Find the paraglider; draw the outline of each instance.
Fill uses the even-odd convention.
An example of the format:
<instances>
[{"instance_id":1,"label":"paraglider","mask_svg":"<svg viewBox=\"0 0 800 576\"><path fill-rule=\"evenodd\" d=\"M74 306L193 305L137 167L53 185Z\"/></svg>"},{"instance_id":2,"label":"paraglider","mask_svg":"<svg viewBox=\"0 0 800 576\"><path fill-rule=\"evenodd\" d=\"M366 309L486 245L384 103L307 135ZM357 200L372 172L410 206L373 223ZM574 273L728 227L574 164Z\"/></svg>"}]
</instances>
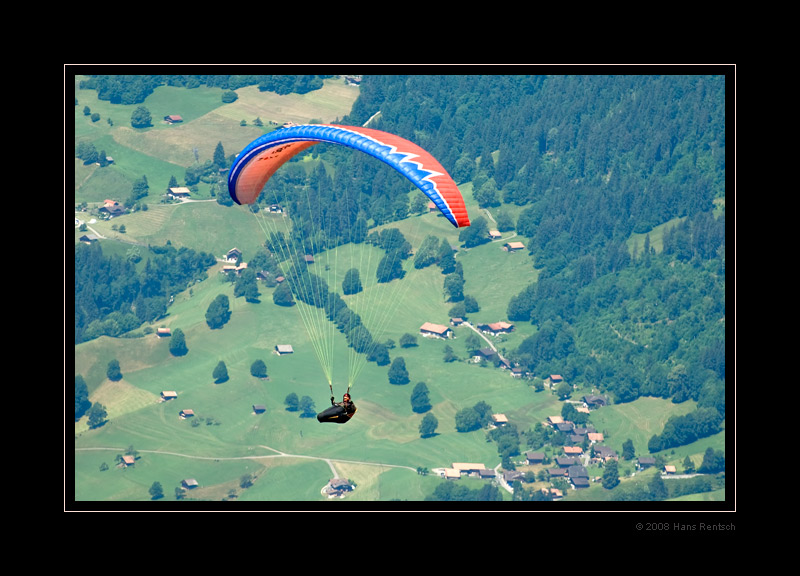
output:
<instances>
[{"instance_id":1,"label":"paraglider","mask_svg":"<svg viewBox=\"0 0 800 576\"><path fill-rule=\"evenodd\" d=\"M228 190L233 201L243 206L256 203L265 186L275 172L296 155L314 145L321 143L342 145L367 154L383 162L401 174L426 195L446 219L456 228L469 226L470 222L461 193L449 174L431 154L419 146L403 138L383 131L359 127L322 124L288 126L263 135L246 146L238 155L228 175ZM302 299L307 306L297 306L331 390L331 407L317 414L318 422L347 423L357 411L349 392L358 370L351 370L347 391L341 403L336 403L333 394L332 377L333 337L324 335L320 327L324 322L325 304L335 303L335 299L324 297L324 288L320 297ZM294 288L306 295L315 292L327 283L315 280L313 275L292 267L292 261L308 261L307 255L298 254L295 247L295 255L281 254L287 268L284 275L296 282ZM395 306L400 302L400 298L390 295L384 297ZM370 306L378 312L392 307L381 304ZM367 342L374 346L377 340L369 336ZM279 249L284 251L287 245L278 243ZM372 290L377 294L385 294L386 290ZM356 326L351 335L359 328L364 333L363 326ZM359 321L355 324L362 324L357 314L351 314ZM330 276L336 277L335 269Z\"/></svg>"},{"instance_id":2,"label":"paraglider","mask_svg":"<svg viewBox=\"0 0 800 576\"><path fill-rule=\"evenodd\" d=\"M456 227L470 226L469 219L462 196L455 183L438 161L428 152L404 138L378 130L356 127L332 125L297 125L273 131L255 140L242 150L231 168L228 179L229 194L237 204L251 204L255 202L267 181L284 163L300 152L318 143L330 143L343 145L368 154L384 162L402 174L430 198L446 218Z\"/></svg>"},{"instance_id":3,"label":"paraglider","mask_svg":"<svg viewBox=\"0 0 800 576\"><path fill-rule=\"evenodd\" d=\"M344 394L342 402L336 404L335 398L331 395L331 407L318 414L317 418L320 423L329 422L343 424L349 421L356 412L357 408L353 402L349 393Z\"/></svg>"}]
</instances>

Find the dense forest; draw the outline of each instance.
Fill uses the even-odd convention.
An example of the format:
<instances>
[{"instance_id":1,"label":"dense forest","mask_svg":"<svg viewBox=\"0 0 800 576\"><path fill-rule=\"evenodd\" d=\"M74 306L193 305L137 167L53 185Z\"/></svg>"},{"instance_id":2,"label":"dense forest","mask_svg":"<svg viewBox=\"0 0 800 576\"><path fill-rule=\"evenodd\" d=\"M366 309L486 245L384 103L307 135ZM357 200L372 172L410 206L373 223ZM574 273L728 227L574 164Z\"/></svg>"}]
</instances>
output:
<instances>
[{"instance_id":1,"label":"dense forest","mask_svg":"<svg viewBox=\"0 0 800 576\"><path fill-rule=\"evenodd\" d=\"M99 243L86 244L78 243L75 248L75 342L80 343L102 335L119 336L165 315L171 297L189 286L192 282L206 278L208 268L216 262L213 255L184 248L177 249L170 245L150 247L149 254L145 259L136 251L130 252L127 257L105 256Z\"/></svg>"},{"instance_id":2,"label":"dense forest","mask_svg":"<svg viewBox=\"0 0 800 576\"><path fill-rule=\"evenodd\" d=\"M519 218L505 225L525 237L539 279L509 300L507 314L510 321L535 325L535 334L505 355L538 376L555 373L609 395L615 402L629 402L643 395L699 402L696 413L671 422L652 443L654 450L717 432L725 415L725 260L726 76L406 76L364 76L359 99L342 124L360 125L380 111L370 126L398 134L433 152L458 183L472 182L476 201L496 213L512 204ZM326 159L311 173L291 163L273 177L261 199L285 203L307 249L364 241L371 227L404 218L418 208L405 180L364 154L350 154L335 146L317 145L307 152ZM321 85L321 77L143 76L122 81L119 77L92 77L89 82L102 98L127 103L140 102L157 85L213 85L232 90L247 84L274 91L301 91ZM76 249L76 341L91 337L94 309L87 286L77 282L82 267L110 278L120 274L97 266L95 253ZM137 316L155 314L163 304L157 299L134 305ZM131 285L103 287L101 297L118 290L135 298L141 279ZM163 298L192 275L176 277L154 298ZM105 308L119 314L131 310L131 300ZM648 233L666 224L656 250ZM300 188L315 202L292 202ZM92 291L103 283L94 278ZM476 240L462 235L465 245Z\"/></svg>"}]
</instances>

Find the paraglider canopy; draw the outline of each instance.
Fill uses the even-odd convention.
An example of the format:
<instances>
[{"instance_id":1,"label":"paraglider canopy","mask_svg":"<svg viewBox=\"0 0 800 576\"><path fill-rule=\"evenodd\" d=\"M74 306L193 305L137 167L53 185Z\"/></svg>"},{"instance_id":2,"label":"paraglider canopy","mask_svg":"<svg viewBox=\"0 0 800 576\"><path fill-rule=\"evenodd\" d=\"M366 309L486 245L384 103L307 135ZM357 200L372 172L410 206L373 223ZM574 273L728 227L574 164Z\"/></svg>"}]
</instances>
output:
<instances>
[{"instance_id":1,"label":"paraglider canopy","mask_svg":"<svg viewBox=\"0 0 800 576\"><path fill-rule=\"evenodd\" d=\"M230 171L228 181L229 193L237 204L251 204L255 202L269 178L286 162L297 154L315 144L324 143L340 144L368 154L384 162L402 174L429 197L446 218L456 227L470 226L469 219L462 196L455 183L438 161L428 152L408 140L386 132L367 128L332 125L297 125L276 130L257 139L242 150Z\"/></svg>"}]
</instances>

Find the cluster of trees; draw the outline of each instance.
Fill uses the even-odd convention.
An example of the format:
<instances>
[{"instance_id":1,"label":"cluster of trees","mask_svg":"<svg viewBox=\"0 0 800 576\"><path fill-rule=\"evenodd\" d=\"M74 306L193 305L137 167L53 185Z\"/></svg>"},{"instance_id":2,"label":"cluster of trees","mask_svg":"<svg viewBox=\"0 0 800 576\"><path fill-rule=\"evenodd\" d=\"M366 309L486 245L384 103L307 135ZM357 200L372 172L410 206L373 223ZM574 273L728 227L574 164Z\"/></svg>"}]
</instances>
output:
<instances>
[{"instance_id":1,"label":"cluster of trees","mask_svg":"<svg viewBox=\"0 0 800 576\"><path fill-rule=\"evenodd\" d=\"M76 142L75 157L81 160L85 164L100 164L100 166L108 166L106 151L102 150L98 151L94 143L82 140L77 143Z\"/></svg>"},{"instance_id":2,"label":"cluster of trees","mask_svg":"<svg viewBox=\"0 0 800 576\"><path fill-rule=\"evenodd\" d=\"M661 434L652 435L648 443L648 451L655 452L678 446L682 446L717 433L722 429L722 416L719 411L713 408L701 408L682 416L673 416L667 421Z\"/></svg>"},{"instance_id":3,"label":"cluster of trees","mask_svg":"<svg viewBox=\"0 0 800 576\"><path fill-rule=\"evenodd\" d=\"M302 418L310 418L316 416L316 410L314 401L309 395L303 395L302 397L298 397L296 393L292 392L287 395L284 402L288 411L296 412L299 411Z\"/></svg>"},{"instance_id":4,"label":"cluster of trees","mask_svg":"<svg viewBox=\"0 0 800 576\"><path fill-rule=\"evenodd\" d=\"M103 335L117 336L139 327L142 323L157 320L165 314L171 296L186 289L191 283L207 278L207 271L215 262L213 255L183 247L176 249L169 243L161 247L151 246L145 258L136 250L132 250L124 257L115 255L105 256L99 243L86 244L80 243L75 246L75 342L80 343Z\"/></svg>"},{"instance_id":5,"label":"cluster of trees","mask_svg":"<svg viewBox=\"0 0 800 576\"><path fill-rule=\"evenodd\" d=\"M118 104L141 104L159 86L176 86L188 88L194 88L202 86L215 87L230 91L249 86L258 86L259 90L273 92L283 95L294 93L302 94L322 88L324 79L332 76L310 75L91 75L80 82L80 88L95 90L99 99Z\"/></svg>"}]
</instances>

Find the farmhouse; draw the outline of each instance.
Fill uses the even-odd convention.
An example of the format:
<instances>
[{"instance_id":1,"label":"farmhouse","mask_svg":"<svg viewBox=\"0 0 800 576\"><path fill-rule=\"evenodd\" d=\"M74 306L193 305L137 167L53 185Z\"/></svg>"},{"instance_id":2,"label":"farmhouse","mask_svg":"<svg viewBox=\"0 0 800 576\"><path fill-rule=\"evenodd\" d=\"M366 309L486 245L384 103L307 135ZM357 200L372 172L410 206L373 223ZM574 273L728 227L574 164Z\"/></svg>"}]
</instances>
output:
<instances>
[{"instance_id":1,"label":"farmhouse","mask_svg":"<svg viewBox=\"0 0 800 576\"><path fill-rule=\"evenodd\" d=\"M179 123L184 121L180 115L168 115L164 117L164 121L169 124Z\"/></svg>"},{"instance_id":2,"label":"farmhouse","mask_svg":"<svg viewBox=\"0 0 800 576\"><path fill-rule=\"evenodd\" d=\"M563 498L563 494L561 490L554 488L542 488L541 492L546 496L549 496L553 500L559 500Z\"/></svg>"},{"instance_id":3,"label":"farmhouse","mask_svg":"<svg viewBox=\"0 0 800 576\"><path fill-rule=\"evenodd\" d=\"M159 328L158 328L156 333L159 338L171 336L171 329L167 327L161 327Z\"/></svg>"},{"instance_id":4,"label":"farmhouse","mask_svg":"<svg viewBox=\"0 0 800 576\"><path fill-rule=\"evenodd\" d=\"M449 480L453 480L460 479L461 476L460 471L453 468L446 468L443 472L443 478Z\"/></svg>"},{"instance_id":5,"label":"farmhouse","mask_svg":"<svg viewBox=\"0 0 800 576\"><path fill-rule=\"evenodd\" d=\"M525 454L526 460L528 464L541 464L544 460L545 456L543 452L526 452Z\"/></svg>"},{"instance_id":6,"label":"farmhouse","mask_svg":"<svg viewBox=\"0 0 800 576\"><path fill-rule=\"evenodd\" d=\"M566 421L557 423L552 426L556 431L564 433L569 434L573 432L574 426L572 422Z\"/></svg>"},{"instance_id":7,"label":"farmhouse","mask_svg":"<svg viewBox=\"0 0 800 576\"><path fill-rule=\"evenodd\" d=\"M275 350L278 355L292 354L293 353L293 349L291 345L276 345Z\"/></svg>"},{"instance_id":8,"label":"farmhouse","mask_svg":"<svg viewBox=\"0 0 800 576\"><path fill-rule=\"evenodd\" d=\"M503 249L508 252L515 252L524 249L523 243L519 242L509 242L504 245Z\"/></svg>"},{"instance_id":9,"label":"farmhouse","mask_svg":"<svg viewBox=\"0 0 800 576\"><path fill-rule=\"evenodd\" d=\"M597 446L592 449L594 455L593 459L596 461L600 461L605 462L611 460L618 460L618 456L616 452L612 449L608 447L604 446Z\"/></svg>"},{"instance_id":10,"label":"farmhouse","mask_svg":"<svg viewBox=\"0 0 800 576\"><path fill-rule=\"evenodd\" d=\"M181 419L192 417L195 415L192 409L185 409L180 411L179 415Z\"/></svg>"},{"instance_id":11,"label":"farmhouse","mask_svg":"<svg viewBox=\"0 0 800 576\"><path fill-rule=\"evenodd\" d=\"M595 432L588 432L587 435L589 440L592 444L600 442L603 442L605 436L601 433Z\"/></svg>"},{"instance_id":12,"label":"farmhouse","mask_svg":"<svg viewBox=\"0 0 800 576\"><path fill-rule=\"evenodd\" d=\"M99 212L107 214L109 218L125 214L126 210L124 206L116 202L109 204L107 200L105 205L99 209Z\"/></svg>"},{"instance_id":13,"label":"farmhouse","mask_svg":"<svg viewBox=\"0 0 800 576\"><path fill-rule=\"evenodd\" d=\"M501 233L497 230L490 230L488 233L489 237L493 240L501 238Z\"/></svg>"},{"instance_id":14,"label":"farmhouse","mask_svg":"<svg viewBox=\"0 0 800 576\"><path fill-rule=\"evenodd\" d=\"M586 395L582 397L582 401L586 407L590 409L599 407L606 406L608 402L606 396L594 395Z\"/></svg>"},{"instance_id":15,"label":"farmhouse","mask_svg":"<svg viewBox=\"0 0 800 576\"><path fill-rule=\"evenodd\" d=\"M581 465L574 465L567 468L570 479L579 478L588 478L588 473L585 467Z\"/></svg>"},{"instance_id":16,"label":"farmhouse","mask_svg":"<svg viewBox=\"0 0 800 576\"><path fill-rule=\"evenodd\" d=\"M263 413L267 410L266 409L265 405L259 404L257 404L252 406L254 414L259 414Z\"/></svg>"},{"instance_id":17,"label":"farmhouse","mask_svg":"<svg viewBox=\"0 0 800 576\"><path fill-rule=\"evenodd\" d=\"M165 401L177 398L177 392L173 391L162 391L161 393L161 397L162 401Z\"/></svg>"},{"instance_id":18,"label":"farmhouse","mask_svg":"<svg viewBox=\"0 0 800 576\"><path fill-rule=\"evenodd\" d=\"M226 265L222 267L221 273L233 273L236 275L238 275L244 270L248 267L247 263L241 263L237 265Z\"/></svg>"},{"instance_id":19,"label":"farmhouse","mask_svg":"<svg viewBox=\"0 0 800 576\"><path fill-rule=\"evenodd\" d=\"M480 349L476 351L474 358L476 362L481 362L479 361L485 360L489 361L496 356L496 352L494 349L487 347Z\"/></svg>"},{"instance_id":20,"label":"farmhouse","mask_svg":"<svg viewBox=\"0 0 800 576\"><path fill-rule=\"evenodd\" d=\"M188 478L190 479L185 479L181 481L182 486L186 489L192 489L198 487L199 485L196 479L192 478Z\"/></svg>"},{"instance_id":21,"label":"farmhouse","mask_svg":"<svg viewBox=\"0 0 800 576\"><path fill-rule=\"evenodd\" d=\"M190 190L185 187L173 187L168 189L167 196L171 197L177 200L182 200L190 198Z\"/></svg>"},{"instance_id":22,"label":"farmhouse","mask_svg":"<svg viewBox=\"0 0 800 576\"><path fill-rule=\"evenodd\" d=\"M495 426L499 427L504 426L508 423L508 419L505 414L493 414L492 417Z\"/></svg>"},{"instance_id":23,"label":"farmhouse","mask_svg":"<svg viewBox=\"0 0 800 576\"><path fill-rule=\"evenodd\" d=\"M638 465L640 469L648 468L655 465L655 457L638 457Z\"/></svg>"},{"instance_id":24,"label":"farmhouse","mask_svg":"<svg viewBox=\"0 0 800 576\"><path fill-rule=\"evenodd\" d=\"M590 485L588 478L579 477L575 478L570 478L570 482L572 483L574 489L588 488Z\"/></svg>"},{"instance_id":25,"label":"farmhouse","mask_svg":"<svg viewBox=\"0 0 800 576\"><path fill-rule=\"evenodd\" d=\"M488 333L495 336L501 333L508 333L514 331L514 325L510 323L501 321L496 323L486 324L479 324L477 328L483 332Z\"/></svg>"},{"instance_id":26,"label":"farmhouse","mask_svg":"<svg viewBox=\"0 0 800 576\"><path fill-rule=\"evenodd\" d=\"M79 239L79 241L84 243L86 244L90 244L96 241L100 238L94 234L83 234Z\"/></svg>"},{"instance_id":27,"label":"farmhouse","mask_svg":"<svg viewBox=\"0 0 800 576\"><path fill-rule=\"evenodd\" d=\"M452 470L458 471L459 475L479 475L479 472L486 469L482 463L459 463L457 462L452 464Z\"/></svg>"},{"instance_id":28,"label":"farmhouse","mask_svg":"<svg viewBox=\"0 0 800 576\"><path fill-rule=\"evenodd\" d=\"M523 368L516 366L518 367L513 367L511 370L511 376L514 378L521 378L527 375Z\"/></svg>"},{"instance_id":29,"label":"farmhouse","mask_svg":"<svg viewBox=\"0 0 800 576\"><path fill-rule=\"evenodd\" d=\"M229 262L237 262L241 259L242 255L242 251L235 247L226 252L225 260Z\"/></svg>"},{"instance_id":30,"label":"farmhouse","mask_svg":"<svg viewBox=\"0 0 800 576\"><path fill-rule=\"evenodd\" d=\"M504 471L503 475L503 479L506 483L511 484L516 480L520 479L525 475L521 471L515 470L510 470L508 471Z\"/></svg>"},{"instance_id":31,"label":"farmhouse","mask_svg":"<svg viewBox=\"0 0 800 576\"><path fill-rule=\"evenodd\" d=\"M348 481L344 479L340 478L335 478L330 480L325 490L328 493L329 497L342 496L345 492L349 492L353 490L353 485Z\"/></svg>"},{"instance_id":32,"label":"farmhouse","mask_svg":"<svg viewBox=\"0 0 800 576\"><path fill-rule=\"evenodd\" d=\"M131 466L135 464L135 459L133 456L129 455L125 455L123 456L122 457L122 465L125 467Z\"/></svg>"},{"instance_id":33,"label":"farmhouse","mask_svg":"<svg viewBox=\"0 0 800 576\"><path fill-rule=\"evenodd\" d=\"M424 337L429 337L450 338L452 334L452 330L446 326L425 322L420 328L420 334Z\"/></svg>"}]
</instances>

